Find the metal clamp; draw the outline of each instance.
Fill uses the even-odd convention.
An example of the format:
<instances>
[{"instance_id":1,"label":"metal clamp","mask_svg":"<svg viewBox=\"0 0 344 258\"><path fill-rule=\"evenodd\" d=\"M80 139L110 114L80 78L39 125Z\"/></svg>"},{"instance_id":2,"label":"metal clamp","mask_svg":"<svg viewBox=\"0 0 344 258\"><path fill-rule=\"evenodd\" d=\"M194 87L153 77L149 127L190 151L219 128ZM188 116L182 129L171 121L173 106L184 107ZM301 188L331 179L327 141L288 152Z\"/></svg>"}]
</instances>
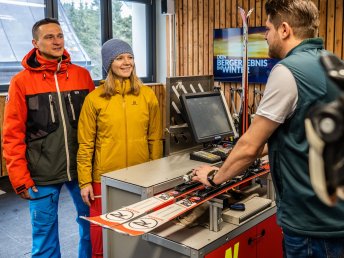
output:
<instances>
[{"instance_id":1,"label":"metal clamp","mask_svg":"<svg viewBox=\"0 0 344 258\"><path fill-rule=\"evenodd\" d=\"M219 198L214 198L208 201L210 206L209 207L210 217L209 226L209 230L216 232L220 231L220 224L223 220L222 219L222 211L224 207L224 203L223 199Z\"/></svg>"},{"instance_id":2,"label":"metal clamp","mask_svg":"<svg viewBox=\"0 0 344 258\"><path fill-rule=\"evenodd\" d=\"M184 175L182 176L184 177L182 177L185 183L192 181L192 177L195 175L193 170L191 170Z\"/></svg>"}]
</instances>

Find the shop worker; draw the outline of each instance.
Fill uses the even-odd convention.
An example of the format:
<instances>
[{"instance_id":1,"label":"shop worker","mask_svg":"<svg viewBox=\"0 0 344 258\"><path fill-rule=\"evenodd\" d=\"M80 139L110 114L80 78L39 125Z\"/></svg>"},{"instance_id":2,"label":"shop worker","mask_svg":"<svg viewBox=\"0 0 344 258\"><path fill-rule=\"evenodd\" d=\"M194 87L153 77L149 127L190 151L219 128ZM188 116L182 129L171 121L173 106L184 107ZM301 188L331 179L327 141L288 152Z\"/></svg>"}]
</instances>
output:
<instances>
[{"instance_id":1,"label":"shop worker","mask_svg":"<svg viewBox=\"0 0 344 258\"><path fill-rule=\"evenodd\" d=\"M79 149L77 158L79 182L82 197L85 203L90 206L90 216L100 215L102 211L101 206L101 174L135 165L162 157L162 133L159 106L155 93L149 87L144 86L136 74L133 50L128 43L118 39L112 39L104 43L101 51L103 68L106 73L106 80L100 82L100 86L86 97L80 116L78 133ZM103 253L102 244L102 230L100 226L91 224L92 257L102 257Z\"/></svg>"},{"instance_id":2,"label":"shop worker","mask_svg":"<svg viewBox=\"0 0 344 258\"><path fill-rule=\"evenodd\" d=\"M271 71L264 94L253 122L248 130L239 140L231 153L223 165L213 177L207 174L215 167L206 166L195 169L194 180L198 180L207 185L219 184L243 172L261 153L265 144L268 144L269 160L276 193L277 214L278 222L283 231L285 252L286 257L344 257L344 201L339 201L335 207L328 207L318 198L311 185L308 167L308 155L309 145L306 139L304 122L306 114L314 104L322 102L329 102L335 99L339 94L337 88L328 80L319 60L323 47L323 39L317 38L319 22L319 13L313 2L308 0L267 0L265 6L267 16L265 37L269 46L269 57L282 59Z\"/></svg>"},{"instance_id":3,"label":"shop worker","mask_svg":"<svg viewBox=\"0 0 344 258\"><path fill-rule=\"evenodd\" d=\"M80 239L79 246L79 257L90 257L91 251L89 223L78 218L82 215L89 215L89 208L83 203L80 193L77 177L76 158L78 146L77 139L77 122L85 96L95 88L89 73L86 69L72 64L70 56L64 47L64 35L57 19L46 18L35 23L32 29L32 42L34 47L24 58L22 62L24 69L12 78L5 108L3 136L3 152L10 180L15 192L23 198L29 200L29 204L32 227L32 257L61 257L58 232L58 201L61 188L64 184L72 196L77 212L77 222L79 226Z\"/></svg>"}]
</instances>

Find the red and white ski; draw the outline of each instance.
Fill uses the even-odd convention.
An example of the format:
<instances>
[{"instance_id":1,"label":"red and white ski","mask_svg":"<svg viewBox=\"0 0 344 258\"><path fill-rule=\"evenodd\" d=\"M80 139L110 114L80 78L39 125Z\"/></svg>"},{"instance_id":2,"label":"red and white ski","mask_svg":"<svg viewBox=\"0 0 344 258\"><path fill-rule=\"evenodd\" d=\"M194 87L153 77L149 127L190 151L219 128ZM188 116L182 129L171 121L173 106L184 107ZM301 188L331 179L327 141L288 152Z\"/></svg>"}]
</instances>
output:
<instances>
[{"instance_id":1,"label":"red and white ski","mask_svg":"<svg viewBox=\"0 0 344 258\"><path fill-rule=\"evenodd\" d=\"M255 178L266 174L270 171L268 165L266 165L253 172L246 173L242 176L225 183L216 188L205 188L201 190L195 190L182 199L178 201L146 215L129 221L125 223L112 226L104 226L119 233L120 233L132 236L139 236L152 231L169 221L170 221L188 211L213 198L219 195L243 184Z\"/></svg>"},{"instance_id":2,"label":"red and white ski","mask_svg":"<svg viewBox=\"0 0 344 258\"><path fill-rule=\"evenodd\" d=\"M242 75L242 92L241 105L240 112L241 110L240 119L241 120L239 134L240 136L244 134L247 130L249 126L249 122L248 101L248 19L253 10L254 9L250 9L246 15L245 10L240 7L238 7L240 12L243 23L243 54Z\"/></svg>"},{"instance_id":3,"label":"red and white ski","mask_svg":"<svg viewBox=\"0 0 344 258\"><path fill-rule=\"evenodd\" d=\"M161 208L174 202L179 198L181 198L190 193L197 190L203 189L205 186L198 182L187 182L179 185L167 191L133 204L111 212L98 216L90 217L80 216L81 218L89 221L92 223L97 224L103 227L113 229L111 228L120 224L125 223L147 213Z\"/></svg>"}]
</instances>

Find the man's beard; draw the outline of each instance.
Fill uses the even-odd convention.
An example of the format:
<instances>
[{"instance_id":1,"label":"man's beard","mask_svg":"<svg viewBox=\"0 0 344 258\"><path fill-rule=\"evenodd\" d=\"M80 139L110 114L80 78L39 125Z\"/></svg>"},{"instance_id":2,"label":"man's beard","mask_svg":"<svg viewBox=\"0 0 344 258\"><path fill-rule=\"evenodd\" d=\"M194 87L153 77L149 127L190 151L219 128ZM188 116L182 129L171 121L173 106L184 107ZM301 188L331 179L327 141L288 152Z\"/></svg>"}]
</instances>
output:
<instances>
[{"instance_id":1,"label":"man's beard","mask_svg":"<svg viewBox=\"0 0 344 258\"><path fill-rule=\"evenodd\" d=\"M275 41L274 44L270 44L268 50L268 54L270 58L282 59L281 48L281 44L277 44L279 43Z\"/></svg>"}]
</instances>

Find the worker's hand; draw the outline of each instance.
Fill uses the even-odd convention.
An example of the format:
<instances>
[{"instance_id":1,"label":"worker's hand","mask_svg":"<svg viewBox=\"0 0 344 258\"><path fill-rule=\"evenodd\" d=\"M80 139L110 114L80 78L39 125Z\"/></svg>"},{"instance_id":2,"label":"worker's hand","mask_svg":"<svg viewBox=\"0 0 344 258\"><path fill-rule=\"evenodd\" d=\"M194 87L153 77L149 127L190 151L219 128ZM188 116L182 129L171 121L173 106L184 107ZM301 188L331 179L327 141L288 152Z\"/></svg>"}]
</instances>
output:
<instances>
[{"instance_id":1,"label":"worker's hand","mask_svg":"<svg viewBox=\"0 0 344 258\"><path fill-rule=\"evenodd\" d=\"M81 195L84 203L90 207L91 205L90 200L94 201L94 194L92 185L91 184L81 189Z\"/></svg>"},{"instance_id":2,"label":"worker's hand","mask_svg":"<svg viewBox=\"0 0 344 258\"><path fill-rule=\"evenodd\" d=\"M198 181L202 183L207 186L211 186L207 178L208 175L210 171L214 170L214 169L218 170L218 167L216 167L208 165L204 165L193 169L194 176L192 178L193 181Z\"/></svg>"},{"instance_id":3,"label":"worker's hand","mask_svg":"<svg viewBox=\"0 0 344 258\"><path fill-rule=\"evenodd\" d=\"M18 195L20 196L20 197L24 199L30 200L31 198L30 194L29 193L28 189L26 189ZM34 186L32 186L32 191L34 192L38 192L38 189Z\"/></svg>"}]
</instances>

